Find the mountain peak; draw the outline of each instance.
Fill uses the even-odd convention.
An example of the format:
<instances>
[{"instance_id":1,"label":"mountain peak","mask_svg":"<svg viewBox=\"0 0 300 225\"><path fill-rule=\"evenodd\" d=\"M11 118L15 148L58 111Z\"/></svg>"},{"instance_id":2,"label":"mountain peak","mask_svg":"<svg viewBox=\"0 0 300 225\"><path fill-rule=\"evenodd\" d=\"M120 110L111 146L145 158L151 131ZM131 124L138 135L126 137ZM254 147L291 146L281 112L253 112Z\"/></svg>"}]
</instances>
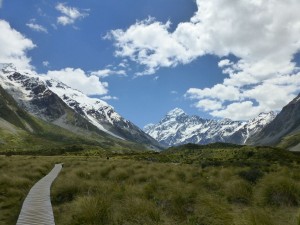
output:
<instances>
[{"instance_id":1,"label":"mountain peak","mask_svg":"<svg viewBox=\"0 0 300 225\"><path fill-rule=\"evenodd\" d=\"M269 123L276 117L277 113L273 111L269 111L271 112L263 112L261 113L256 117L248 121L248 123L254 123L252 122L256 123L260 122L261 123Z\"/></svg>"},{"instance_id":2,"label":"mountain peak","mask_svg":"<svg viewBox=\"0 0 300 225\"><path fill-rule=\"evenodd\" d=\"M203 119L198 116L188 116L181 108L175 108L168 113L158 124L151 124L144 127L144 131L155 139L161 144L165 146L174 146L188 143L205 144L217 142L225 142L239 144L244 144L247 139L255 132L259 131L269 123L271 122L274 117L274 113L273 112L262 114L256 119L250 120L249 122L235 121L226 118L221 120L207 119Z\"/></svg>"},{"instance_id":3,"label":"mountain peak","mask_svg":"<svg viewBox=\"0 0 300 225\"><path fill-rule=\"evenodd\" d=\"M14 64L10 63L0 63L0 70L2 70L4 72L16 72L17 70Z\"/></svg>"},{"instance_id":4,"label":"mountain peak","mask_svg":"<svg viewBox=\"0 0 300 225\"><path fill-rule=\"evenodd\" d=\"M113 107L99 99L89 97L83 93L68 86L58 81L53 80L46 76L41 76L32 72L16 70L12 64L0 64L0 86L11 95L22 108L34 116L47 122L52 123L63 128L75 133L82 133L87 136L91 136L98 134L102 136L105 135L123 140L144 144L153 149L160 148L159 144L152 138L139 129L136 125L125 119L115 111Z\"/></svg>"},{"instance_id":5,"label":"mountain peak","mask_svg":"<svg viewBox=\"0 0 300 225\"><path fill-rule=\"evenodd\" d=\"M178 108L176 108L172 110L167 113L167 116L175 117L179 116L183 114L185 114L185 113L182 109Z\"/></svg>"}]
</instances>

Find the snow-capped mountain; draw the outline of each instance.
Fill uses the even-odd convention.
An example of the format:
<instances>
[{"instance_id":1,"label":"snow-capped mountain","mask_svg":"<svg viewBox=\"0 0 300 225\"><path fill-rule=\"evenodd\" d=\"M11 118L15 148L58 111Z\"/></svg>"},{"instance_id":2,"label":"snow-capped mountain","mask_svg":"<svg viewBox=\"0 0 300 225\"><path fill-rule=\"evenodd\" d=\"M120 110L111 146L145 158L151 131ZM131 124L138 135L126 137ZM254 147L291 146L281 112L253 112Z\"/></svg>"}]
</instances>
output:
<instances>
[{"instance_id":1,"label":"snow-capped mountain","mask_svg":"<svg viewBox=\"0 0 300 225\"><path fill-rule=\"evenodd\" d=\"M228 119L219 120L205 119L195 116L188 116L182 109L176 108L171 111L157 124L149 124L144 127L144 131L155 139L164 146L171 146L184 144L188 143L205 144L216 142L224 142L240 144L244 144L250 136L259 131L273 120L276 115L274 112L266 113L262 113L257 117L247 122L235 121Z\"/></svg>"},{"instance_id":2,"label":"snow-capped mountain","mask_svg":"<svg viewBox=\"0 0 300 225\"><path fill-rule=\"evenodd\" d=\"M20 106L28 112L44 120L74 132L83 132L93 131L107 134L122 140L127 140L145 144L151 146L159 146L155 140L129 121L125 119L116 112L112 106L99 99L89 97L81 92L70 87L60 82L45 76L41 76L33 72L19 71L11 64L2 64L0 67L0 84L17 102Z\"/></svg>"}]
</instances>

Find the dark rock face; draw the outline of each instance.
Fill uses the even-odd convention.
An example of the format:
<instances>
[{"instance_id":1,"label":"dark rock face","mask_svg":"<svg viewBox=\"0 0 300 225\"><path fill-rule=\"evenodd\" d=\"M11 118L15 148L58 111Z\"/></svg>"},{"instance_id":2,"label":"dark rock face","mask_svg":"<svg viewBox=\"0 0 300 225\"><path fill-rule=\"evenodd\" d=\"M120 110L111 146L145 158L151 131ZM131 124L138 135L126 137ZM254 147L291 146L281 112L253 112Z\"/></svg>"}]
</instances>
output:
<instances>
[{"instance_id":1,"label":"dark rock face","mask_svg":"<svg viewBox=\"0 0 300 225\"><path fill-rule=\"evenodd\" d=\"M30 98L26 102L22 99L16 99L26 110L35 115L48 121L53 121L59 118L65 114L66 105L58 96L48 89L44 82L41 81L37 78L29 77L16 72L7 77L12 81L16 82L23 86L24 89L30 93Z\"/></svg>"},{"instance_id":2,"label":"dark rock face","mask_svg":"<svg viewBox=\"0 0 300 225\"><path fill-rule=\"evenodd\" d=\"M33 112L33 113L41 115L45 118L47 118L47 120L52 121L59 118L65 114L65 106L55 94L48 90L44 92L43 93L43 94L39 96L35 96L31 101L31 104L40 111L38 112ZM44 88L40 88L40 90L42 89Z\"/></svg>"},{"instance_id":3,"label":"dark rock face","mask_svg":"<svg viewBox=\"0 0 300 225\"><path fill-rule=\"evenodd\" d=\"M300 131L300 93L296 98L283 108L282 110L273 121L264 128L258 133L252 137L247 141L248 144L259 145L274 145L279 143L284 136Z\"/></svg>"}]
</instances>

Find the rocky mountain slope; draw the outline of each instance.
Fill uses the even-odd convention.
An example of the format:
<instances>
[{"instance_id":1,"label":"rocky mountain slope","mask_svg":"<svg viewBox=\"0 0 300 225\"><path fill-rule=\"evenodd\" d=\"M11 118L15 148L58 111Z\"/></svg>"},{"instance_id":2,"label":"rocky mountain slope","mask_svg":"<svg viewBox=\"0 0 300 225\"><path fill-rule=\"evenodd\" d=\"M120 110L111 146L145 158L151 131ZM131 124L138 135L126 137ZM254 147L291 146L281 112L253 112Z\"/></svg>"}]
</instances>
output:
<instances>
[{"instance_id":1,"label":"rocky mountain slope","mask_svg":"<svg viewBox=\"0 0 300 225\"><path fill-rule=\"evenodd\" d=\"M79 135L84 135L91 136L92 132L98 135L113 137L123 141L130 141L146 145L150 148L156 149L160 147L156 140L155 140L129 121L120 116L112 107L102 100L88 97L79 91L75 90L64 84L55 80L32 73L22 72L16 70L12 64L2 64L0 68L0 84L3 88L17 103L19 107L34 116L52 124L68 130Z\"/></svg>"},{"instance_id":2,"label":"rocky mountain slope","mask_svg":"<svg viewBox=\"0 0 300 225\"><path fill-rule=\"evenodd\" d=\"M150 124L144 127L144 131L155 139L164 146L171 146L184 144L188 143L205 144L217 142L225 142L239 144L244 144L253 134L258 132L275 118L276 114L273 112L260 114L259 116L247 122L235 121L227 119L220 120L204 119L197 116L188 116L182 109L176 108L168 113L158 124Z\"/></svg>"},{"instance_id":3,"label":"rocky mountain slope","mask_svg":"<svg viewBox=\"0 0 300 225\"><path fill-rule=\"evenodd\" d=\"M299 145L300 141L300 94L288 104L282 110L273 121L266 126L259 132L252 136L247 142L248 144L261 145L273 145L280 144L280 146L287 148L291 148ZM298 148L300 151L300 146Z\"/></svg>"},{"instance_id":4,"label":"rocky mountain slope","mask_svg":"<svg viewBox=\"0 0 300 225\"><path fill-rule=\"evenodd\" d=\"M0 86L0 152L16 152L14 153L30 152L34 153L42 149L44 153L51 152L52 155L64 149L65 151L69 145L71 151L77 151L75 146L82 145L99 146L105 147L105 143L109 141L109 137L102 136L95 134L96 140L73 133L67 130L37 118L33 116L20 107L13 97L9 94Z\"/></svg>"}]
</instances>

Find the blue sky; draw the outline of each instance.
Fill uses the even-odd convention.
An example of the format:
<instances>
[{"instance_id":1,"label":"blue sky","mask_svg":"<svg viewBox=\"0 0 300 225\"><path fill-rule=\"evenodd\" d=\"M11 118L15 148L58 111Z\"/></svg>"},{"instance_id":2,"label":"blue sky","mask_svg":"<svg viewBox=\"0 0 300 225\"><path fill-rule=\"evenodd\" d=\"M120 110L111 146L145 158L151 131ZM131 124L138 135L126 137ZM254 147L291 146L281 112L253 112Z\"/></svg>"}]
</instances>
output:
<instances>
[{"instance_id":1,"label":"blue sky","mask_svg":"<svg viewBox=\"0 0 300 225\"><path fill-rule=\"evenodd\" d=\"M265 111L279 110L300 92L299 58L297 54L300 48L300 17L298 11L300 3L292 0L285 1L273 0L266 2L259 0L248 1L244 0L237 2L230 0L133 0L121 1L113 0L57 1L43 0L39 1L31 0L2 0L0 11L0 48L4 49L0 55L0 61L7 62L12 61L20 66L60 80L94 97L102 98L110 104L123 116L141 127L149 123L157 122L170 110L176 107L180 107L189 114L194 114L207 118L230 118L236 120L247 120Z\"/></svg>"}]
</instances>

